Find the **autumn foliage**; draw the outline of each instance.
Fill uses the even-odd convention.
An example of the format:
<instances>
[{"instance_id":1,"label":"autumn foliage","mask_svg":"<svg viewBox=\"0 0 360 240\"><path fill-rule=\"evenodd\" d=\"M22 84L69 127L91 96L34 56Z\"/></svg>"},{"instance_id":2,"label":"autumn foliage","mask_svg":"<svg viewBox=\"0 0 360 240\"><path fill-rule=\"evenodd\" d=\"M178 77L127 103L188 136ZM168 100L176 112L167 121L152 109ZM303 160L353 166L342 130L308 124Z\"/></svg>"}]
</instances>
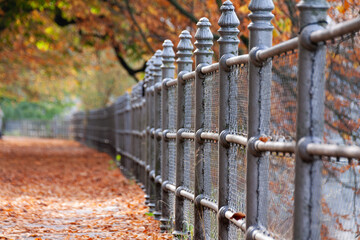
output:
<instances>
[{"instance_id":1,"label":"autumn foliage","mask_svg":"<svg viewBox=\"0 0 360 240\"><path fill-rule=\"evenodd\" d=\"M215 40L219 37L217 31L219 27L217 23L220 16L221 0L204 1L196 0L157 0L153 1L127 0L102 1L97 0L15 0L11 1L0 1L0 76L0 94L6 97L35 100L48 99L65 99L76 96L80 92L86 92L88 88L83 88L84 79L89 81L107 75L109 71L121 71L117 75L123 82L129 79L140 80L143 76L145 63L157 49L162 49L162 44L165 39L171 39L176 46L181 31L186 29L194 36L198 19L205 16L210 20ZM275 44L296 36L299 29L299 15L296 6L297 1L281 0L274 1L275 7L273 11L274 17L272 23L274 27L273 35ZM330 24L356 17L359 11L359 0L331 0L329 12L331 19ZM233 1L236 13L240 21L240 36L239 53L244 53L248 51L249 32L247 28L250 22L248 16L250 12L248 8L250 0ZM108 57L114 64L110 66L99 58L103 50L109 51ZM214 58L218 61L218 47L216 40L214 46L215 53ZM106 104L111 101L111 97L106 96L102 99ZM109 96L109 87L103 90L105 95ZM116 97L119 92L110 92L112 97ZM130 85L122 86L123 91Z\"/></svg>"}]
</instances>

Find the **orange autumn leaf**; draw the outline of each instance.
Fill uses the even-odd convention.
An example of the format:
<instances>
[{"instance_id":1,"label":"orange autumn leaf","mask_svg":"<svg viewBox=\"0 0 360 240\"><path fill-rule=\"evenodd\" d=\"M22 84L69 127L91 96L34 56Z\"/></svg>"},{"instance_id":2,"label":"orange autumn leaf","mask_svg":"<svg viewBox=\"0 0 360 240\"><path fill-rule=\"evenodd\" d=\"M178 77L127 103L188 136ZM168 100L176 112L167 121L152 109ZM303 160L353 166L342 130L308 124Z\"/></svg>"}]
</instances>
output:
<instances>
[{"instance_id":1,"label":"orange autumn leaf","mask_svg":"<svg viewBox=\"0 0 360 240\"><path fill-rule=\"evenodd\" d=\"M271 138L266 136L262 136L258 139L263 142L266 142Z\"/></svg>"},{"instance_id":2,"label":"orange autumn leaf","mask_svg":"<svg viewBox=\"0 0 360 240\"><path fill-rule=\"evenodd\" d=\"M245 218L246 217L245 213L239 212L237 212L233 214L230 218L231 219L240 220Z\"/></svg>"}]
</instances>

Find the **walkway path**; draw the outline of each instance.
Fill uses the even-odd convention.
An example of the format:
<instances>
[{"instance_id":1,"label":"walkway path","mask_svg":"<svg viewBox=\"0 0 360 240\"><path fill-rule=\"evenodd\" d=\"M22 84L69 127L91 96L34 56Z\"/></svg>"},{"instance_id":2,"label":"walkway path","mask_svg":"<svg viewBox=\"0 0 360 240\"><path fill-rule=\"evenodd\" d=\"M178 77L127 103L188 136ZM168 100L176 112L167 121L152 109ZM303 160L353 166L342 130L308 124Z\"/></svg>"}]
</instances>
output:
<instances>
[{"instance_id":1,"label":"walkway path","mask_svg":"<svg viewBox=\"0 0 360 240\"><path fill-rule=\"evenodd\" d=\"M111 158L105 154L97 152L72 141L5 137L0 143L0 239L131 239L170 239L169 235L159 233L158 223L150 217L146 215L147 209L144 205L144 194L134 182L128 180L109 162Z\"/></svg>"}]
</instances>

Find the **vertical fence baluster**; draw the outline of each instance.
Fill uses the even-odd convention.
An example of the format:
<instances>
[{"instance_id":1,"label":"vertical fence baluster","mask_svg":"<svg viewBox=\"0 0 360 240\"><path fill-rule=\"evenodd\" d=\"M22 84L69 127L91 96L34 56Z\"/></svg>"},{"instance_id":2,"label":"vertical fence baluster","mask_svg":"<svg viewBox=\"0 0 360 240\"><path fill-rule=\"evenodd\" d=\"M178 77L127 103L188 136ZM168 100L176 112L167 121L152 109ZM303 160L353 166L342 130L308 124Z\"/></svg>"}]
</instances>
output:
<instances>
[{"instance_id":1,"label":"vertical fence baluster","mask_svg":"<svg viewBox=\"0 0 360 240\"><path fill-rule=\"evenodd\" d=\"M201 68L212 63L213 51L210 49L213 44L213 36L210 29L211 24L207 18L201 18L197 25L198 29L195 35L196 40L195 45L197 48L194 53L195 55L196 72L195 83L195 131L196 135L195 140L195 213L194 239L205 239L205 228L204 223L203 208L200 203L200 202L203 197L204 189L204 165L203 158L204 152L203 143L200 136L204 125L204 110L203 105L204 99L203 86L204 76L201 71Z\"/></svg>"},{"instance_id":2,"label":"vertical fence baluster","mask_svg":"<svg viewBox=\"0 0 360 240\"><path fill-rule=\"evenodd\" d=\"M162 100L162 130L163 134L162 139L162 163L161 176L164 183L162 190L162 213L160 229L164 231L170 230L171 226L169 222L170 212L170 205L169 192L165 189L165 185L169 178L169 159L170 161L169 152L169 148L168 141L166 138L166 133L169 128L169 120L168 97L169 93L166 84L168 81L174 78L175 69L174 60L175 54L173 50L173 43L169 40L165 40L163 44L162 61L161 70L162 68L162 90L161 94Z\"/></svg>"},{"instance_id":3,"label":"vertical fence baluster","mask_svg":"<svg viewBox=\"0 0 360 240\"><path fill-rule=\"evenodd\" d=\"M119 113L118 115L119 105L119 101L121 98L122 97L118 98L117 98L114 105L114 125L115 143L115 160L117 167L120 167L117 157L119 155L120 155L119 149L120 139L119 133L120 129L120 121L121 121Z\"/></svg>"},{"instance_id":4,"label":"vertical fence baluster","mask_svg":"<svg viewBox=\"0 0 360 240\"><path fill-rule=\"evenodd\" d=\"M142 87L141 96L142 96L141 101L141 117L140 115L141 121L141 152L142 170L140 174L141 174L142 184L142 188L146 195L145 196L145 200L147 195L146 180L147 173L146 170L147 163L146 162L146 140L147 142L146 133L147 122L146 107L146 101L145 92L146 88L145 87L146 83L145 82L145 77L142 83Z\"/></svg>"},{"instance_id":5,"label":"vertical fence baluster","mask_svg":"<svg viewBox=\"0 0 360 240\"><path fill-rule=\"evenodd\" d=\"M150 167L150 158L151 160L150 152L151 148L150 143L151 138L150 133L150 104L149 106L150 100L150 96L151 94L149 90L150 90L150 63L151 59L149 59L146 64L144 83L144 87L145 99L144 103L145 109L144 118L145 116L145 129L146 127L145 136L145 150L144 148L145 154L145 193L146 191L145 198L145 203L148 207L149 206L150 200L150 179L149 175Z\"/></svg>"},{"instance_id":6,"label":"vertical fence baluster","mask_svg":"<svg viewBox=\"0 0 360 240\"><path fill-rule=\"evenodd\" d=\"M267 228L268 184L269 158L268 153L259 153L254 150L253 142L263 135L269 135L270 131L270 108L271 86L271 61L269 60L262 62L257 61L256 56L256 52L260 49L271 47L272 43L272 33L273 27L270 22L273 17L271 13L274 7L272 0L252 0L249 6L249 10L253 12L249 16L252 22L248 27L250 34L250 41L249 50L250 48L249 74L248 78L249 83L248 116L248 135L247 164L247 185L246 216L247 238L251 238L252 230L259 228Z\"/></svg>"},{"instance_id":7,"label":"vertical fence baluster","mask_svg":"<svg viewBox=\"0 0 360 240\"><path fill-rule=\"evenodd\" d=\"M154 103L155 109L154 114L154 123L155 131L154 142L155 160L155 164L154 168L155 172L155 188L156 188L155 192L156 202L154 216L156 220L160 220L161 214L161 185L158 183L161 178L161 137L159 134L161 131L161 84L162 86L161 79L162 75L161 70L162 61L161 59L162 51L158 49L155 54L155 58L153 63L154 67L153 74L154 72Z\"/></svg>"},{"instance_id":8,"label":"vertical fence baluster","mask_svg":"<svg viewBox=\"0 0 360 240\"><path fill-rule=\"evenodd\" d=\"M320 239L320 232L321 228L320 224L321 208L320 202L321 198L321 171L322 163L319 158L308 156L306 153L306 145L311 142L320 142L323 136L324 114L324 97L325 65L326 47L322 44L318 45L311 43L310 36L311 32L321 29L326 21L326 12L328 5L325 0L303 0L297 5L300 11L300 25L298 75L297 125L296 140L297 138L295 190L294 239Z\"/></svg>"},{"instance_id":9,"label":"vertical fence baluster","mask_svg":"<svg viewBox=\"0 0 360 240\"><path fill-rule=\"evenodd\" d=\"M184 90L185 84L182 78L184 74L192 70L192 59L191 59L193 47L190 40L192 37L188 31L184 30L179 36L180 40L177 49L178 76L177 93L177 121L176 126L177 130L176 149L176 189L181 188L184 184L184 146L183 141L181 138L181 134L184 130L185 116L184 111L185 105ZM184 237L187 233L183 230L184 216L184 201L183 197L176 195L175 204L175 223L173 235L178 238Z\"/></svg>"},{"instance_id":10,"label":"vertical fence baluster","mask_svg":"<svg viewBox=\"0 0 360 240\"><path fill-rule=\"evenodd\" d=\"M134 113L135 119L133 119L133 121L135 124L135 129L134 127L135 133L134 131L135 143L134 156L137 161L135 161L136 166L135 175L136 180L139 185L139 180L140 164L139 160L140 160L140 153L139 149L141 149L140 146L139 135L138 135L140 128L139 129L140 121L140 117L139 113L140 107L139 109L140 99L139 89L141 83L138 83L136 86L136 90L135 95L136 99L135 100L135 106L134 110L135 114Z\"/></svg>"},{"instance_id":11,"label":"vertical fence baluster","mask_svg":"<svg viewBox=\"0 0 360 240\"><path fill-rule=\"evenodd\" d=\"M141 133L141 98L142 81L138 83L137 92L137 98L136 119L137 124L136 133L137 143L136 148L137 146L136 152L137 162L138 160L137 167L137 173L136 177L139 185L141 186L141 174L140 174L142 169L141 162L141 138L140 131Z\"/></svg>"},{"instance_id":12,"label":"vertical fence baluster","mask_svg":"<svg viewBox=\"0 0 360 240\"><path fill-rule=\"evenodd\" d=\"M237 28L240 23L234 11L234 6L229 0L223 3L220 9L222 13L218 23L220 27L219 31L220 37L218 41L220 45L220 65L219 72L220 70L219 99L219 118L218 123L220 136L218 161L219 167L219 179L218 206L219 210L218 217L218 239L228 239L229 225L229 221L225 217L225 213L228 209L229 201L229 188L230 184L229 167L229 145L226 140L226 136L229 132L230 108L230 104L235 104L230 102L230 76L231 74L230 69L226 64L226 60L231 57L238 55L238 45L240 41L237 36L239 32L238 28Z\"/></svg>"},{"instance_id":13,"label":"vertical fence baluster","mask_svg":"<svg viewBox=\"0 0 360 240\"><path fill-rule=\"evenodd\" d=\"M131 149L130 153L131 163L131 172L132 178L136 176L136 164L133 158L133 157L137 156L135 155L136 145L136 136L134 135L134 131L136 127L136 122L135 111L136 113L135 104L135 95L134 86L132 89L131 95L130 93L131 98L130 103L131 101L130 115L131 127L130 131L131 143Z\"/></svg>"},{"instance_id":14,"label":"vertical fence baluster","mask_svg":"<svg viewBox=\"0 0 360 240\"><path fill-rule=\"evenodd\" d=\"M154 98L155 94L154 85L154 66L153 64L155 59L155 55L148 61L150 62L149 67L149 105L149 124L150 122L149 137L150 135L149 141L148 154L150 162L149 163L149 184L150 202L149 204L150 212L154 212L155 210L156 201L155 184L154 180L155 172L155 138L154 134L155 130L155 118L154 120L155 112L155 105Z\"/></svg>"}]
</instances>

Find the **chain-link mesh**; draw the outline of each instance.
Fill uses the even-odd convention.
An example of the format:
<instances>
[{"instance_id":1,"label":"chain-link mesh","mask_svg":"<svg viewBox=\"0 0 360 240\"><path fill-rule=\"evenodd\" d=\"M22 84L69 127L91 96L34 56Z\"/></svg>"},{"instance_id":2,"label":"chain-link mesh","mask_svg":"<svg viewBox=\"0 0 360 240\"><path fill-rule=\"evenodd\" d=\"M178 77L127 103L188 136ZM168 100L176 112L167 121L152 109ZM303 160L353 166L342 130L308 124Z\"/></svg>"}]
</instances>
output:
<instances>
[{"instance_id":1,"label":"chain-link mesh","mask_svg":"<svg viewBox=\"0 0 360 240\"><path fill-rule=\"evenodd\" d=\"M174 226L175 216L175 194L171 194L170 192L169 197L169 223L173 226Z\"/></svg>"},{"instance_id":2,"label":"chain-link mesh","mask_svg":"<svg viewBox=\"0 0 360 240\"><path fill-rule=\"evenodd\" d=\"M195 159L194 148L194 141L189 140L185 140L183 144L184 144L184 187L188 189L190 192L194 192L194 190L195 184L194 186L195 178L194 174L195 172L195 162L194 157Z\"/></svg>"},{"instance_id":3,"label":"chain-link mesh","mask_svg":"<svg viewBox=\"0 0 360 240\"><path fill-rule=\"evenodd\" d=\"M273 141L284 141L288 142L295 141L296 131L296 111L297 61L298 55L296 50L290 53L285 53L279 56L274 56L272 65L271 100L270 136ZM293 218L295 167L295 159L293 155L291 156L280 153L278 155L270 154L269 159L269 189L268 196L269 200L268 211L268 230L279 238L291 239L293 235Z\"/></svg>"},{"instance_id":4,"label":"chain-link mesh","mask_svg":"<svg viewBox=\"0 0 360 240\"><path fill-rule=\"evenodd\" d=\"M328 45L327 50L326 62L327 62L326 70L325 91L325 141L330 143L353 144L360 145L360 73L360 35L350 36Z\"/></svg>"},{"instance_id":5,"label":"chain-link mesh","mask_svg":"<svg viewBox=\"0 0 360 240\"><path fill-rule=\"evenodd\" d=\"M290 141L295 140L296 132L296 103L297 65L298 54L296 50L295 52L283 54L283 55L274 57L273 61L272 70L271 95L271 114L270 133L273 140L278 140Z\"/></svg>"},{"instance_id":6,"label":"chain-link mesh","mask_svg":"<svg viewBox=\"0 0 360 240\"><path fill-rule=\"evenodd\" d=\"M195 170L195 157L194 142L193 140L185 139L183 143L184 151L184 187L190 192L194 193L195 184L195 176L194 178ZM184 127L186 131L190 132L194 132L195 112L195 79L191 79L185 82L184 93ZM194 204L185 198L184 203L184 219L183 228L187 233L190 239L194 238L193 237L194 231Z\"/></svg>"},{"instance_id":7,"label":"chain-link mesh","mask_svg":"<svg viewBox=\"0 0 360 240\"><path fill-rule=\"evenodd\" d=\"M218 115L219 109L218 105L219 99L219 71L211 74L206 75L203 82L204 94L204 105L203 109L204 113L204 131L211 132L218 132ZM218 189L218 146L216 142L210 141L206 141L203 146L204 150L204 160L205 190L205 195L206 195L215 201L217 200Z\"/></svg>"},{"instance_id":8,"label":"chain-link mesh","mask_svg":"<svg viewBox=\"0 0 360 240\"><path fill-rule=\"evenodd\" d=\"M295 159L293 155L291 156L286 155L284 156L277 156L273 154L269 156L269 196L268 213L268 230L279 238L291 239L293 235L294 194L295 166Z\"/></svg>"},{"instance_id":9,"label":"chain-link mesh","mask_svg":"<svg viewBox=\"0 0 360 240\"><path fill-rule=\"evenodd\" d=\"M230 132L246 136L247 132L247 126L248 104L248 81L247 77L248 73L248 64L242 64L240 65L235 65L231 67L231 73L229 79L230 83L229 96L230 100L229 123L229 128Z\"/></svg>"},{"instance_id":10,"label":"chain-link mesh","mask_svg":"<svg viewBox=\"0 0 360 240\"><path fill-rule=\"evenodd\" d=\"M184 201L184 219L183 228L186 233L187 231L187 233L191 240L192 238L193 240L194 230L194 203L186 199Z\"/></svg>"},{"instance_id":11,"label":"chain-link mesh","mask_svg":"<svg viewBox=\"0 0 360 240\"><path fill-rule=\"evenodd\" d=\"M176 131L177 113L177 87L175 86L173 86L168 89L168 128L171 132L175 132Z\"/></svg>"},{"instance_id":12,"label":"chain-link mesh","mask_svg":"<svg viewBox=\"0 0 360 240\"><path fill-rule=\"evenodd\" d=\"M185 82L184 93L185 104L184 109L185 119L184 123L184 127L189 130L194 131L195 115L195 81L196 80L192 79Z\"/></svg>"},{"instance_id":13,"label":"chain-link mesh","mask_svg":"<svg viewBox=\"0 0 360 240\"><path fill-rule=\"evenodd\" d=\"M155 137L156 141L155 139L156 148L158 159L156 159L157 163L155 164L159 164L160 168L158 173L156 168L155 167L156 175L160 175L162 171L162 163L161 165L162 159L162 142L160 138L160 140ZM162 126L162 97L161 92L157 93L154 94L158 94L158 101L154 104L158 104L158 121L159 122L155 123L156 127L156 129L160 129Z\"/></svg>"},{"instance_id":14,"label":"chain-link mesh","mask_svg":"<svg viewBox=\"0 0 360 240\"><path fill-rule=\"evenodd\" d=\"M177 102L177 90L176 86L174 87L170 87L168 90L168 130L172 132L176 132ZM168 159L169 163L169 182L175 185L176 175L176 140L170 139L167 144L169 157Z\"/></svg>"},{"instance_id":15,"label":"chain-link mesh","mask_svg":"<svg viewBox=\"0 0 360 240\"><path fill-rule=\"evenodd\" d=\"M244 232L237 226L231 222L230 221L229 230L229 239L232 240L241 240L246 239Z\"/></svg>"},{"instance_id":16,"label":"chain-link mesh","mask_svg":"<svg viewBox=\"0 0 360 240\"><path fill-rule=\"evenodd\" d=\"M205 235L205 239L214 240L218 239L218 235L217 218L217 212L216 214L213 210L207 209L205 209L204 212L204 218L203 222L204 222Z\"/></svg>"},{"instance_id":17,"label":"chain-link mesh","mask_svg":"<svg viewBox=\"0 0 360 240\"><path fill-rule=\"evenodd\" d=\"M217 201L218 195L218 147L217 143L211 142L205 142L203 148L204 146L204 179L205 177L204 186L204 194L215 202Z\"/></svg>"},{"instance_id":18,"label":"chain-link mesh","mask_svg":"<svg viewBox=\"0 0 360 240\"><path fill-rule=\"evenodd\" d=\"M325 89L325 126L324 141L333 144L360 145L360 66L360 56L359 52L360 46L360 39L359 35L349 35L328 45L327 50L327 58ZM356 239L360 237L360 165L359 160L353 160L341 158L323 158L322 183L322 195L321 204L322 208L321 227L321 234L323 239Z\"/></svg>"},{"instance_id":19,"label":"chain-link mesh","mask_svg":"<svg viewBox=\"0 0 360 240\"><path fill-rule=\"evenodd\" d=\"M247 136L247 119L248 97L247 64L243 64L241 65L235 65L231 67L231 73L229 77L230 86L229 93L230 102L229 119L229 130L231 134L238 134L243 136ZM246 212L246 193L245 189L246 185L246 149L237 144L231 144L229 150L229 154L228 158L229 164L228 172L229 176L229 207L234 212ZM231 223L229 230L230 239L238 239L244 237L242 232L239 228L232 224Z\"/></svg>"},{"instance_id":20,"label":"chain-link mesh","mask_svg":"<svg viewBox=\"0 0 360 240\"><path fill-rule=\"evenodd\" d=\"M219 92L219 72L214 72L206 75L203 84L204 93L203 100L203 109L204 123L203 130L207 132L218 132ZM218 197L218 146L217 142L205 140L203 144L204 180L204 194L213 201L216 202ZM217 227L216 214L212 211L208 209L205 209L204 214L204 227L206 239L217 239Z\"/></svg>"},{"instance_id":21,"label":"chain-link mesh","mask_svg":"<svg viewBox=\"0 0 360 240\"><path fill-rule=\"evenodd\" d=\"M229 193L229 208L235 212L245 212L246 210L246 179L246 151L245 147L235 144L231 144L230 148L229 161L229 176L230 180Z\"/></svg>"},{"instance_id":22,"label":"chain-link mesh","mask_svg":"<svg viewBox=\"0 0 360 240\"><path fill-rule=\"evenodd\" d=\"M230 144L230 152L228 160L229 162L229 177L230 181L229 190L229 208L234 212L241 212L246 213L246 151L245 147L235 144ZM241 229L234 225L230 223L229 234L229 239L244 239L244 235Z\"/></svg>"},{"instance_id":23,"label":"chain-link mesh","mask_svg":"<svg viewBox=\"0 0 360 240\"><path fill-rule=\"evenodd\" d=\"M218 132L218 124L219 102L219 84L220 80L219 77L219 73L217 70L217 72L210 74L206 75L204 81L203 80L204 96L204 100L203 98L204 104L204 131L214 132Z\"/></svg>"},{"instance_id":24,"label":"chain-link mesh","mask_svg":"<svg viewBox=\"0 0 360 240\"><path fill-rule=\"evenodd\" d=\"M168 155L169 167L169 178L168 180L170 183L175 185L176 177L176 141L172 139L167 142L168 148L169 157Z\"/></svg>"}]
</instances>

